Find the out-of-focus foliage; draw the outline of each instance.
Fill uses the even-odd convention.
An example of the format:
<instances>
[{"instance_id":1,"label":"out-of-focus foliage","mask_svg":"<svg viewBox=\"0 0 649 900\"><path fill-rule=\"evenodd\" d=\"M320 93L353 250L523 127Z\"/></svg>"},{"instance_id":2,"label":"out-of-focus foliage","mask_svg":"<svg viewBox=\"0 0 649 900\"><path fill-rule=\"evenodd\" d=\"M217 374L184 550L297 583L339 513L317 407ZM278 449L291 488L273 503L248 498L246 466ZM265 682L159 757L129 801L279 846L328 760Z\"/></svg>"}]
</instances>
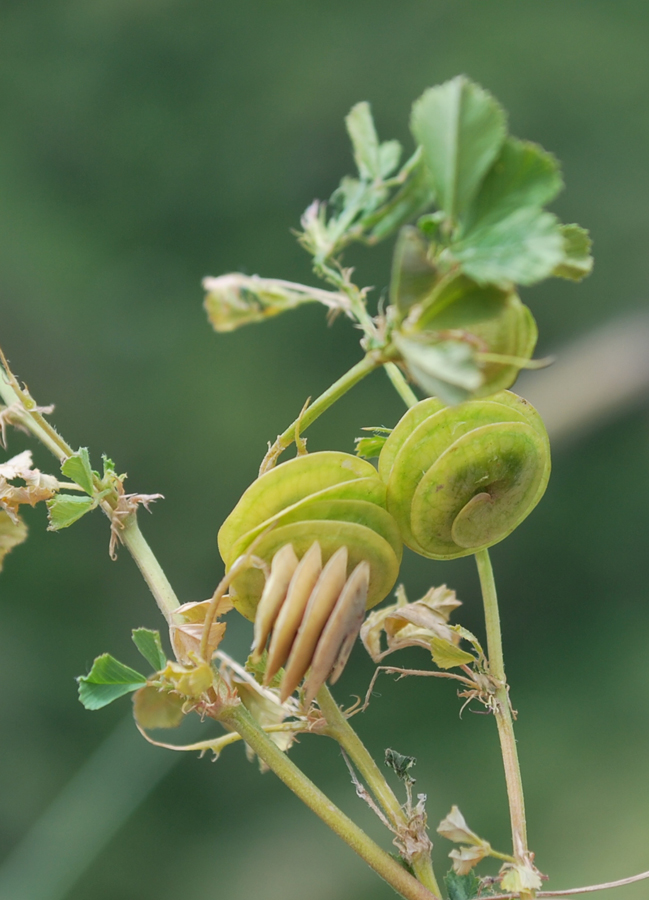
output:
<instances>
[{"instance_id":1,"label":"out-of-focus foliage","mask_svg":"<svg viewBox=\"0 0 649 900\"><path fill-rule=\"evenodd\" d=\"M400 2L357 0L324 4L150 0L35 0L3 5L0 65L0 336L11 361L40 402L57 402L56 422L70 441L110 454L129 475L129 490L164 492L167 499L141 522L184 602L204 600L220 575L215 532L257 470L267 442L358 357L357 338L342 322L323 328L324 311L313 305L231 335L214 335L202 309L201 277L239 269L313 284L308 258L288 233L313 197L328 197L352 162L341 119L361 97L371 101L379 132L413 149L404 112L425 87L463 72L490 89L510 112L510 129L550 149L562 160L568 189L552 205L560 219L587 223L596 243L598 268L582 286L557 281L522 291L545 337L539 352L647 299L649 92L649 11L637 0ZM648 440L645 420L624 418L564 454L558 449L548 492L535 513L493 554L502 602L508 668L528 797L531 843L554 888L601 880L646 868L647 808L640 786L649 777L646 649L649 627L645 565L649 506ZM119 708L90 715L77 703L74 679L107 646L130 667L141 663L127 635L132 622L159 628L158 614L126 553L113 565L106 554L106 522L96 514L61 534L46 533L44 511L26 510L31 540L5 557L0 590L0 641L5 679L0 706L0 846L7 852L120 716ZM70 896L165 900L183 893L247 900L264 880L266 900L287 899L284 878L290 865L292 898L378 900L391 895L269 775L262 778L235 746L225 767L186 758L118 835ZM417 790L427 791L430 821L439 821L454 803L499 848L508 842L496 735L491 720L466 714L460 723L454 690L432 679L394 684L385 675L367 712L355 722L378 758L387 745L417 758ZM310 430L312 450L332 446L349 453L362 425L394 426L404 408L378 372ZM472 561L430 562L407 557L403 574L410 597L420 597L432 583L448 583L463 601L462 624L479 633L478 591ZM305 738L291 751L351 814L372 828L334 748ZM387 289L391 247L382 252L349 249L359 283ZM342 699L368 685L373 667L358 649L335 692ZM232 620L227 639L233 654L245 656L251 629ZM27 446L25 437L11 433L8 456ZM435 851L442 865L452 845L438 837ZM54 471L44 451L35 450L36 466ZM412 649L413 666L427 651ZM645 894L627 887L628 900Z\"/></svg>"}]
</instances>

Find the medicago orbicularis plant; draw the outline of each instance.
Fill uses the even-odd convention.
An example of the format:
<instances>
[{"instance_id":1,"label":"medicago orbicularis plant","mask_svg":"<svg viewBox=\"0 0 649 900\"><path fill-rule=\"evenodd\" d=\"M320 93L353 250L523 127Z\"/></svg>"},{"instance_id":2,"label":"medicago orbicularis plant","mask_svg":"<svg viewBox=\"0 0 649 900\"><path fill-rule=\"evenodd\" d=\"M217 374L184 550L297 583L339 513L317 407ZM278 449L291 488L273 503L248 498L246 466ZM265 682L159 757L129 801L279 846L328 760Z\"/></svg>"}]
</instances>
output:
<instances>
[{"instance_id":1,"label":"medicago orbicularis plant","mask_svg":"<svg viewBox=\"0 0 649 900\"><path fill-rule=\"evenodd\" d=\"M549 442L541 417L526 401L509 391L520 370L545 364L532 359L538 334L533 316L517 290L552 276L580 280L592 266L588 234L577 225L563 225L545 208L563 187L557 161L539 146L509 136L504 111L488 93L463 77L424 92L413 106L411 125L416 150L403 164L398 141L379 142L367 103L356 105L346 119L358 173L343 179L328 203L316 201L304 212L300 240L327 289L235 273L205 279L207 313L216 331L226 332L314 301L362 328L362 359L314 401L270 445L258 475L221 527L218 542L226 573L209 600L181 603L137 526L137 507L159 497L125 493L124 478L105 457L101 473L93 469L87 449L72 449L46 419L52 408L39 407L2 359L0 426L4 446L9 425L29 431L61 461L60 475L44 474L33 468L29 450L0 464L0 559L28 536L19 507L46 501L51 530L66 528L98 506L110 519L112 556L120 543L132 553L166 620L172 654L167 653L158 632L137 628L132 638L152 671L145 675L104 653L79 681L80 700L95 710L131 692L137 728L154 744L148 730L175 727L190 713L221 722L225 734L180 749L220 751L240 739L404 898L424 900L443 896L432 866L424 796L412 797L411 759L387 750L385 762L399 777L406 798L401 802L347 720L353 711L340 709L326 685L339 677L358 635L376 663L407 645L424 647L430 655L428 674L455 680L464 701L482 703L496 720L503 754L513 837L511 853L500 852L471 830L455 806L436 830L457 845L445 883L450 900L480 896L536 896L543 883L527 841L524 801L503 658L497 601L488 548L508 535L541 500L550 474ZM382 367L409 409L393 429L377 428L358 440L355 455L335 450L308 454L302 432L357 382ZM444 585L412 603L398 586L395 603L375 609L397 583L404 544L427 558L448 559L475 553L485 602L486 650L471 632L450 621L460 602ZM306 732L336 739L349 758L356 787L389 830L398 854L387 853L329 800L293 763L288 752L296 734ZM388 300L375 315L340 257L351 242L373 245L396 234ZM248 661L236 662L219 648L232 607L255 623L253 649ZM481 879L474 870L486 856L502 861L499 878ZM298 455L281 463L280 456L295 442Z\"/></svg>"}]
</instances>

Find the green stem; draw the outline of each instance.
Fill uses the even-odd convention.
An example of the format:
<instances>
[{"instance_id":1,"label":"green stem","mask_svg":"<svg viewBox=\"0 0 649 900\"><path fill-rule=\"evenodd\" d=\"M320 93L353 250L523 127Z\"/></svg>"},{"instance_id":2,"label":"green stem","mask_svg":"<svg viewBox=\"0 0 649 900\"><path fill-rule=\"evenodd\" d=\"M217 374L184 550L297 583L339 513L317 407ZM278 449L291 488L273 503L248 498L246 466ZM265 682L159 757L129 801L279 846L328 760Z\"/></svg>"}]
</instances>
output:
<instances>
[{"instance_id":1,"label":"green stem","mask_svg":"<svg viewBox=\"0 0 649 900\"><path fill-rule=\"evenodd\" d=\"M500 622L496 589L489 553L486 549L475 554L483 597L490 673L497 682L495 713L503 759L509 804L513 843L514 856L518 862L525 862L528 856L526 818L522 782L505 673Z\"/></svg>"},{"instance_id":2,"label":"green stem","mask_svg":"<svg viewBox=\"0 0 649 900\"><path fill-rule=\"evenodd\" d=\"M387 853L372 840L323 793L260 728L244 707L240 705L229 710L220 718L224 725L238 732L246 742L289 788L363 859L375 871L403 897L409 900L435 900L436 896L421 884Z\"/></svg>"},{"instance_id":3,"label":"green stem","mask_svg":"<svg viewBox=\"0 0 649 900\"><path fill-rule=\"evenodd\" d=\"M374 353L369 353L335 382L312 403L305 410L277 439L267 454L262 463L260 474L273 467L278 457L295 440L296 430L301 433L310 425L324 412L361 380L381 365L380 357Z\"/></svg>"},{"instance_id":4,"label":"green stem","mask_svg":"<svg viewBox=\"0 0 649 900\"><path fill-rule=\"evenodd\" d=\"M328 725L327 734L334 738L347 753L358 769L368 786L395 827L406 824L407 820L399 802L376 763L340 709L327 686L323 685L317 693L317 702Z\"/></svg>"},{"instance_id":5,"label":"green stem","mask_svg":"<svg viewBox=\"0 0 649 900\"><path fill-rule=\"evenodd\" d=\"M326 733L337 741L353 762L376 799L383 809L396 831L408 827L408 819L398 800L378 766L358 735L340 709L327 686L323 685L317 695L317 702L328 725ZM429 853L425 853L411 862L417 879L438 897L442 895L434 873Z\"/></svg>"},{"instance_id":6,"label":"green stem","mask_svg":"<svg viewBox=\"0 0 649 900\"><path fill-rule=\"evenodd\" d=\"M9 373L0 366L0 394L7 407L16 407L11 413L11 419L18 425L27 429L50 450L53 455L61 461L72 455L74 451L63 439L37 409L36 405L30 396L23 391Z\"/></svg>"},{"instance_id":7,"label":"green stem","mask_svg":"<svg viewBox=\"0 0 649 900\"><path fill-rule=\"evenodd\" d=\"M419 402L417 396L410 387L407 382L401 371L395 363L386 363L384 366L385 371L397 392L401 397L409 408L413 407Z\"/></svg>"},{"instance_id":8,"label":"green stem","mask_svg":"<svg viewBox=\"0 0 649 900\"><path fill-rule=\"evenodd\" d=\"M125 522L125 527L120 533L120 538L132 556L166 620L170 623L172 613L181 605L168 579L156 557L141 532L137 520L136 514L132 514Z\"/></svg>"}]
</instances>

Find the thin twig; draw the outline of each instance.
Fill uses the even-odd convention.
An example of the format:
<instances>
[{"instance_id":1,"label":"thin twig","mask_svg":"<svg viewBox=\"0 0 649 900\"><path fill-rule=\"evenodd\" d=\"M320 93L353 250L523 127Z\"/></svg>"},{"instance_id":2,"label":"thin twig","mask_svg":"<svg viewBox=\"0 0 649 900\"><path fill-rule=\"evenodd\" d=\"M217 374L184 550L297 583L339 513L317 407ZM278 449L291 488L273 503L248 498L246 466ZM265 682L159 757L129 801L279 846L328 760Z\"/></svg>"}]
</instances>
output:
<instances>
[{"instance_id":1,"label":"thin twig","mask_svg":"<svg viewBox=\"0 0 649 900\"><path fill-rule=\"evenodd\" d=\"M406 669L390 666L378 666L371 681L367 692L365 698L364 704L358 709L354 710L353 714L365 711L369 705L371 697L377 678L382 671L388 674L399 674L399 680L403 677L411 676L438 677L460 681L464 684L474 688L475 684L472 680L452 673L427 670Z\"/></svg>"},{"instance_id":2,"label":"thin twig","mask_svg":"<svg viewBox=\"0 0 649 900\"><path fill-rule=\"evenodd\" d=\"M536 898L548 898L569 896L586 893L610 889L623 886L644 880L649 879L649 870L637 875L615 881L559 891L541 891L536 893ZM489 895L489 900L511 900L518 897L518 894L508 894Z\"/></svg>"}]
</instances>

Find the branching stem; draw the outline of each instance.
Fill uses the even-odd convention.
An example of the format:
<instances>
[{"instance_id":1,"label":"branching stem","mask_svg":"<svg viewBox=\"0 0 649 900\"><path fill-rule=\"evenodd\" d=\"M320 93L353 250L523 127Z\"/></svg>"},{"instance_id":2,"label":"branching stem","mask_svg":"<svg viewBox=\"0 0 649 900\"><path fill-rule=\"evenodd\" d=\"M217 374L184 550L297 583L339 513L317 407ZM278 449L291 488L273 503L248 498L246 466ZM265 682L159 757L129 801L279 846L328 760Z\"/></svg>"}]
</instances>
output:
<instances>
[{"instance_id":1,"label":"branching stem","mask_svg":"<svg viewBox=\"0 0 649 900\"><path fill-rule=\"evenodd\" d=\"M396 796L373 758L337 704L327 686L323 685L317 695L318 704L328 725L326 733L337 741L353 762L372 793L383 809L396 831L408 827L408 819ZM441 892L434 873L429 853L424 853L418 858L412 861L413 870L419 881L435 894L441 897Z\"/></svg>"},{"instance_id":2,"label":"branching stem","mask_svg":"<svg viewBox=\"0 0 649 900\"><path fill-rule=\"evenodd\" d=\"M225 726L238 732L246 742L289 788L339 836L375 871L406 900L438 900L439 895L432 892L412 876L395 860L372 840L327 797L292 761L264 732L243 706L239 705L230 709L220 718Z\"/></svg>"}]
</instances>

